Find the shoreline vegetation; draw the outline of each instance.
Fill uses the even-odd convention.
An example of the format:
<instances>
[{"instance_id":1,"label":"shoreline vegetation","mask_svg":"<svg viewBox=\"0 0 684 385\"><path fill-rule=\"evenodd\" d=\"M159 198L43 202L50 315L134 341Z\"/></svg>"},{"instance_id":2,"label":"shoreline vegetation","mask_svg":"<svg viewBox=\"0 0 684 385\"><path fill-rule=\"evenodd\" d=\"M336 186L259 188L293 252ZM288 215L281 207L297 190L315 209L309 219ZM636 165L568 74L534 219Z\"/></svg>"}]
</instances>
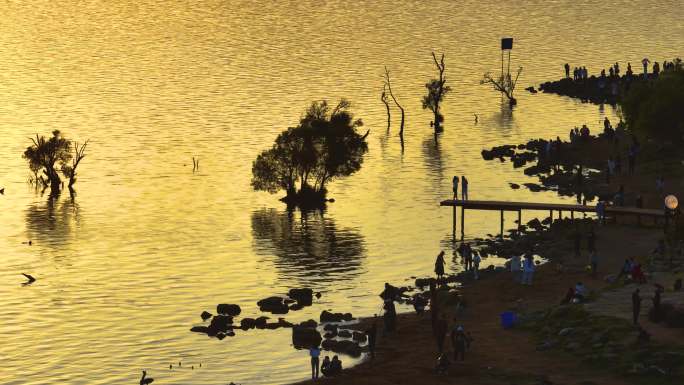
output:
<instances>
[{"instance_id":1,"label":"shoreline vegetation","mask_svg":"<svg viewBox=\"0 0 684 385\"><path fill-rule=\"evenodd\" d=\"M523 254L536 254L549 261L538 267L531 286L518 284L508 270L491 266L480 271L478 281L467 271L444 278L437 291L454 298L433 315L431 309L422 314L406 313L397 316L396 330L388 334L379 329L375 355L335 377L299 382L307 385L322 381L327 384L440 384L444 383L522 385L578 384L587 385L648 384L678 384L684 382L684 344L678 343L684 333L684 296L680 290L684 263L677 220L663 231L663 225L613 218L604 222L586 216L574 218L535 218L502 239L492 237L468 241L482 257L484 266L490 254L507 258ZM539 184L524 184L532 191L553 190L564 196L575 196L582 204L595 199L609 204L663 208L663 198L670 193L679 196L684 192L684 160L679 149L683 138L677 131L672 140L665 140L634 118L636 106L622 106L627 120L614 126L606 120L603 127L570 128L570 141L557 138L531 140L525 144L501 146L481 152L485 160L509 161L516 169L524 167L524 174L538 177ZM471 333L474 341L465 354L465 361L452 361L452 348L447 334L444 351L452 362L446 373L438 374L435 369L439 355L438 340L434 332L435 316L447 320L450 329L459 324ZM638 282L620 274L628 258L633 258L645 272L646 282ZM601 103L606 102L605 95L587 92L595 78L566 94ZM566 293L580 282L589 291L582 303L565 302ZM637 325L633 325L632 293L638 288L641 292L642 307ZM512 329L502 328L501 314L508 311L517 314L517 322ZM382 317L361 319L357 329L366 330L372 322L382 325ZM410 289L412 303L419 297L429 298L429 292ZM416 279L416 289L438 281L429 277ZM659 79L645 86L657 97ZM587 265L597 261L596 272L591 272ZM678 131L682 122L666 127ZM596 250L597 257L591 258L591 249ZM563 79L556 85L573 81ZM464 258L454 253L454 260ZM513 190L521 187L511 183Z\"/></svg>"}]
</instances>

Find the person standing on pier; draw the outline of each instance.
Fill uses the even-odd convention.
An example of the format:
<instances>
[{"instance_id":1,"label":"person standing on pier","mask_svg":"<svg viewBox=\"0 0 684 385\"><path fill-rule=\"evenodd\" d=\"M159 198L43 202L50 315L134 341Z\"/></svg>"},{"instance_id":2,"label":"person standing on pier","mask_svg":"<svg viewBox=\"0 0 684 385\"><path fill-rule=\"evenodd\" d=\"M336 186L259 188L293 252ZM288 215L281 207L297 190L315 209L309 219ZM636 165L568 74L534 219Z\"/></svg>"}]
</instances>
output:
<instances>
[{"instance_id":1,"label":"person standing on pier","mask_svg":"<svg viewBox=\"0 0 684 385\"><path fill-rule=\"evenodd\" d=\"M462 200L468 200L468 187L469 183L465 176L463 175L462 174L461 178Z\"/></svg>"},{"instance_id":2,"label":"person standing on pier","mask_svg":"<svg viewBox=\"0 0 684 385\"><path fill-rule=\"evenodd\" d=\"M567 63L566 62L564 66L565 72L565 74L566 78L570 78L570 65Z\"/></svg>"},{"instance_id":3,"label":"person standing on pier","mask_svg":"<svg viewBox=\"0 0 684 385\"><path fill-rule=\"evenodd\" d=\"M458 197L458 193L459 177L457 176L453 176L452 182L453 194L453 198L455 201Z\"/></svg>"}]
</instances>

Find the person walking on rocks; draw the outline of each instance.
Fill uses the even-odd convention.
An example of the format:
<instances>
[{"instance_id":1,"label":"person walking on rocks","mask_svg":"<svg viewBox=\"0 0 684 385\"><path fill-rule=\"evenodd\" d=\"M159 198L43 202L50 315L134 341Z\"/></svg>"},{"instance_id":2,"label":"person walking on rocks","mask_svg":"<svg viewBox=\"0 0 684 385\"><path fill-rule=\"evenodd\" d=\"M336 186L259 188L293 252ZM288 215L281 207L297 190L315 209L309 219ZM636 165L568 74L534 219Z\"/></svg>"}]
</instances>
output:
<instances>
[{"instance_id":1,"label":"person walking on rocks","mask_svg":"<svg viewBox=\"0 0 684 385\"><path fill-rule=\"evenodd\" d=\"M311 358L312 379L317 379L319 376L319 363L320 349L318 345L314 345L309 349L309 353Z\"/></svg>"},{"instance_id":2,"label":"person walking on rocks","mask_svg":"<svg viewBox=\"0 0 684 385\"><path fill-rule=\"evenodd\" d=\"M633 320L633 324L636 325L638 324L638 320L641 308L641 302L640 291L638 288L633 292L632 296L632 300Z\"/></svg>"},{"instance_id":3,"label":"person walking on rocks","mask_svg":"<svg viewBox=\"0 0 684 385\"><path fill-rule=\"evenodd\" d=\"M462 199L463 200L465 201L468 200L468 187L469 183L465 176L463 175L461 178Z\"/></svg>"},{"instance_id":4,"label":"person walking on rocks","mask_svg":"<svg viewBox=\"0 0 684 385\"><path fill-rule=\"evenodd\" d=\"M453 176L452 180L453 198L455 201L458 197L458 190L459 180L458 176Z\"/></svg>"},{"instance_id":5,"label":"person walking on rocks","mask_svg":"<svg viewBox=\"0 0 684 385\"><path fill-rule=\"evenodd\" d=\"M533 277L535 271L535 267L532 255L525 255L525 260L523 263L523 273L522 284L530 286L532 285Z\"/></svg>"},{"instance_id":6,"label":"person walking on rocks","mask_svg":"<svg viewBox=\"0 0 684 385\"><path fill-rule=\"evenodd\" d=\"M445 269L444 251L441 251L437 257L436 261L435 262L435 266L434 270L436 274L438 279L441 279L444 275L445 274L444 267Z\"/></svg>"}]
</instances>

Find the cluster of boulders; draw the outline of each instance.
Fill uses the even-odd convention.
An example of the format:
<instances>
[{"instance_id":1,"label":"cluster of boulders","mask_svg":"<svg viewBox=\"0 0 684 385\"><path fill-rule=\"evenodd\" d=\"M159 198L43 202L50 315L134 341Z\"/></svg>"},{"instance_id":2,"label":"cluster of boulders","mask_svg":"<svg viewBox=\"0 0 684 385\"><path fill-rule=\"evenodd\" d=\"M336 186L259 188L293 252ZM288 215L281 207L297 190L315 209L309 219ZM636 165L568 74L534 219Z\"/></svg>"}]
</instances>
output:
<instances>
[{"instance_id":1,"label":"cluster of boulders","mask_svg":"<svg viewBox=\"0 0 684 385\"><path fill-rule=\"evenodd\" d=\"M585 102L589 102L597 104L615 104L619 100L620 94L619 89L628 82L627 76L619 77L600 77L593 76L577 81L568 78L542 83L539 88L543 93L552 93L579 99ZM630 77L629 82L636 82L644 80L639 77ZM615 90L613 84L617 87Z\"/></svg>"},{"instance_id":2,"label":"cluster of boulders","mask_svg":"<svg viewBox=\"0 0 684 385\"><path fill-rule=\"evenodd\" d=\"M227 304L218 304L216 311L219 314L213 315L207 311L203 311L200 316L203 321L211 320L208 326L195 326L191 328L192 332L204 333L211 337L222 339L226 337L231 337L235 335L234 331L233 318L241 314L241 309L239 305Z\"/></svg>"},{"instance_id":3,"label":"cluster of boulders","mask_svg":"<svg viewBox=\"0 0 684 385\"><path fill-rule=\"evenodd\" d=\"M307 306L311 306L314 296L319 299L321 295L319 292L314 293L312 289L304 288L289 289L287 297L273 296L258 301L257 304L261 311L276 314L286 314L290 311L300 310Z\"/></svg>"}]
</instances>

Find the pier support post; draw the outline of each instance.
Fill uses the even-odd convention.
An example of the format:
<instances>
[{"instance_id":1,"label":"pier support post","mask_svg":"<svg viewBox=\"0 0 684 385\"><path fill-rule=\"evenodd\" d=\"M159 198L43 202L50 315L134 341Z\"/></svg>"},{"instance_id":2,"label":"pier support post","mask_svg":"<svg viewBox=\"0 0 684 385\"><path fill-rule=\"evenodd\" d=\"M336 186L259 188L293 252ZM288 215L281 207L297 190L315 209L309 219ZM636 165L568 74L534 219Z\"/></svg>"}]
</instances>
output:
<instances>
[{"instance_id":1,"label":"pier support post","mask_svg":"<svg viewBox=\"0 0 684 385\"><path fill-rule=\"evenodd\" d=\"M550 218L552 224L553 222L553 210L550 210Z\"/></svg>"},{"instance_id":2,"label":"pier support post","mask_svg":"<svg viewBox=\"0 0 684 385\"><path fill-rule=\"evenodd\" d=\"M453 207L452 230L452 241L455 242L456 238L455 233L456 235L456 230L457 222L456 224L457 218L456 219L457 213L457 208L455 204Z\"/></svg>"},{"instance_id":3,"label":"pier support post","mask_svg":"<svg viewBox=\"0 0 684 385\"><path fill-rule=\"evenodd\" d=\"M571 219L574 220L574 211L571 210Z\"/></svg>"},{"instance_id":4,"label":"pier support post","mask_svg":"<svg viewBox=\"0 0 684 385\"><path fill-rule=\"evenodd\" d=\"M465 218L464 220L465 214L465 208L463 205L461 208L461 239L463 242L464 238L465 224Z\"/></svg>"},{"instance_id":5,"label":"pier support post","mask_svg":"<svg viewBox=\"0 0 684 385\"><path fill-rule=\"evenodd\" d=\"M522 227L522 225L521 214L522 210L518 210L518 231L519 233Z\"/></svg>"},{"instance_id":6,"label":"pier support post","mask_svg":"<svg viewBox=\"0 0 684 385\"><path fill-rule=\"evenodd\" d=\"M502 209L500 212L500 236L503 240L504 222L504 212Z\"/></svg>"}]
</instances>

